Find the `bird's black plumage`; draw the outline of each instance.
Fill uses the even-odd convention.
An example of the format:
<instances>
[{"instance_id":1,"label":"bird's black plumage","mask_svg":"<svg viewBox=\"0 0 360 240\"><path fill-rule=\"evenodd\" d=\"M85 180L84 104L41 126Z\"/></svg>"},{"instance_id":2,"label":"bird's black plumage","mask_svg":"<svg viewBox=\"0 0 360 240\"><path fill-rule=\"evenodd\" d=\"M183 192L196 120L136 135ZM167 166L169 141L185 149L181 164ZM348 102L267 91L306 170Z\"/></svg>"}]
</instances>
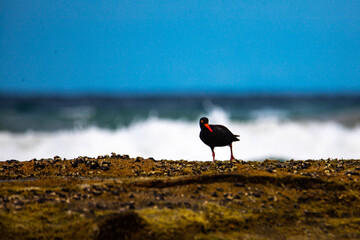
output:
<instances>
[{"instance_id":1,"label":"bird's black plumage","mask_svg":"<svg viewBox=\"0 0 360 240\"><path fill-rule=\"evenodd\" d=\"M204 117L200 119L200 129L201 127L200 135L200 139L207 145L211 148L213 156L213 160L215 160L215 155L214 148L217 147L225 146L229 146L231 151L231 157L230 161L235 159L232 152L232 142L239 141L238 137L240 136L238 135L234 135L229 129L222 125L209 125L208 122L209 122L208 118Z\"/></svg>"}]
</instances>

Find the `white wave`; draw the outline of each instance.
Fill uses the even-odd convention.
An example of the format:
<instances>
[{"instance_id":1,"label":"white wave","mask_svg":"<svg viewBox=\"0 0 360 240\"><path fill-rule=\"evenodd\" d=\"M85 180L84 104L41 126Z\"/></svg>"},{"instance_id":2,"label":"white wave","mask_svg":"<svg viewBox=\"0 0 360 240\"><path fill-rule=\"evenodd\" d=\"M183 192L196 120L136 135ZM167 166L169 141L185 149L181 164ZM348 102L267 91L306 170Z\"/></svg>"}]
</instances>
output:
<instances>
[{"instance_id":1,"label":"white wave","mask_svg":"<svg viewBox=\"0 0 360 240\"><path fill-rule=\"evenodd\" d=\"M14 159L27 160L34 158L48 158L58 155L69 159L80 156L96 157L114 152L121 154L128 154L133 157L137 156L176 160L180 159L206 161L211 161L212 157L210 148L203 144L199 138L200 129L198 123L181 120L162 119L151 115L148 119L134 122L130 126L112 130L91 127L86 129L72 130L65 130L54 132L37 132L29 131L21 133L0 132L0 160ZM305 122L295 121L282 121L277 117L273 116L267 117L260 117L254 121L244 122L231 121L228 115L221 108L214 108L208 115L210 122L214 124L218 123L226 125L234 134L240 134L241 141L233 144L234 154L238 159L249 160L262 160L270 157L286 159L306 159L335 158L360 158L360 126L353 128L347 128L334 122L309 121ZM228 160L230 156L229 147L215 148L217 160Z\"/></svg>"}]
</instances>

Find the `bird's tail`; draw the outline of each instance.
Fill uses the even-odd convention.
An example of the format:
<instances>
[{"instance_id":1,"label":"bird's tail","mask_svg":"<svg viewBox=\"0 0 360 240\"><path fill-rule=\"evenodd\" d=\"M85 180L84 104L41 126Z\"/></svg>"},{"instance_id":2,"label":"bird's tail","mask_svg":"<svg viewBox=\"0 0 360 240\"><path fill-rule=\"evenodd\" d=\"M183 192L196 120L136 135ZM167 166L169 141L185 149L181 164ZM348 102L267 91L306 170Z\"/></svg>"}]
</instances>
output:
<instances>
[{"instance_id":1,"label":"bird's tail","mask_svg":"<svg viewBox=\"0 0 360 240\"><path fill-rule=\"evenodd\" d=\"M237 138L241 136L239 135L233 135L234 137L233 141L234 140L235 141L239 141L241 140Z\"/></svg>"}]
</instances>

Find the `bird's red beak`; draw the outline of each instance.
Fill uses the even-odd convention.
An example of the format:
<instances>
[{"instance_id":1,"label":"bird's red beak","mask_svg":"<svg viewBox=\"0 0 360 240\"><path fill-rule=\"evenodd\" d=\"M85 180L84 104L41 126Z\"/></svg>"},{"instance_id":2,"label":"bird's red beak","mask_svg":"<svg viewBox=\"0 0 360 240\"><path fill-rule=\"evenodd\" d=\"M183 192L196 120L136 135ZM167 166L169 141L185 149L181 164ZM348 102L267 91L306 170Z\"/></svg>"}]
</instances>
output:
<instances>
[{"instance_id":1,"label":"bird's red beak","mask_svg":"<svg viewBox=\"0 0 360 240\"><path fill-rule=\"evenodd\" d=\"M208 128L210 131L210 132L214 132L213 131L210 127L209 124L204 124L204 126Z\"/></svg>"}]
</instances>

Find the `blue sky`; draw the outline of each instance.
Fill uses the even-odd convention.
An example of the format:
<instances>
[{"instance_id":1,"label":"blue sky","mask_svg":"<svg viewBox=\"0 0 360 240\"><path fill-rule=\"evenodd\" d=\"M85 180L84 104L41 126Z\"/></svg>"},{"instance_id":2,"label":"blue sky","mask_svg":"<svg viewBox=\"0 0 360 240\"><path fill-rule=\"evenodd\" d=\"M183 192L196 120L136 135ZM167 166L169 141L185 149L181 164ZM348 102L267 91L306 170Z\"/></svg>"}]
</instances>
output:
<instances>
[{"instance_id":1,"label":"blue sky","mask_svg":"<svg viewBox=\"0 0 360 240\"><path fill-rule=\"evenodd\" d=\"M192 0L174 1L131 1L56 1L12 0L0 2L0 93L103 93L126 94L180 92L201 93L230 92L236 93L271 92L360 92L360 1L196 1Z\"/></svg>"}]
</instances>

